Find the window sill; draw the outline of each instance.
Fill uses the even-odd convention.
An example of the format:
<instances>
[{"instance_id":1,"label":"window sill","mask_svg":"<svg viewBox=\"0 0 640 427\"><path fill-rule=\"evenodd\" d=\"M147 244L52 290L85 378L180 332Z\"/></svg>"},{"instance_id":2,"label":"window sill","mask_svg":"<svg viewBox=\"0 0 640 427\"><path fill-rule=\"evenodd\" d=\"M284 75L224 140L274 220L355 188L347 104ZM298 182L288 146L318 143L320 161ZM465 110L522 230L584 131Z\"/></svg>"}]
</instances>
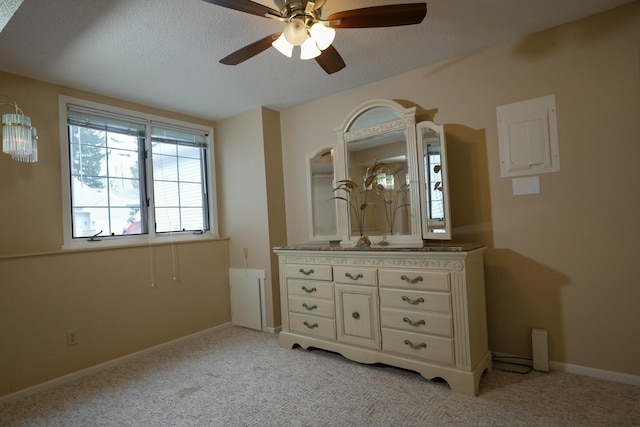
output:
<instances>
[{"instance_id":1,"label":"window sill","mask_svg":"<svg viewBox=\"0 0 640 427\"><path fill-rule=\"evenodd\" d=\"M174 244L177 243L186 243L215 240L221 239L219 236L210 232L206 232L202 234L184 233L171 233L153 236L142 235L130 236L119 236L115 237L107 236L103 237L99 236L99 240L91 241L87 238L77 239L70 243L64 244L61 249L64 251L76 251L113 248L124 248L146 246Z\"/></svg>"},{"instance_id":2,"label":"window sill","mask_svg":"<svg viewBox=\"0 0 640 427\"><path fill-rule=\"evenodd\" d=\"M27 253L21 253L0 255L0 260L5 260L23 258L68 254L80 252L95 251L114 250L141 247L159 246L175 244L188 244L192 243L222 241L229 240L229 237L221 237L211 234L208 235L198 236L200 238L194 239L177 239L174 237L173 241L156 239L152 241L146 239L143 243L137 239L135 243L132 241L118 243L120 244L111 243L107 245L99 245L99 243L104 243L104 241L96 242L79 242L76 244L62 246L61 250L57 250Z\"/></svg>"}]
</instances>

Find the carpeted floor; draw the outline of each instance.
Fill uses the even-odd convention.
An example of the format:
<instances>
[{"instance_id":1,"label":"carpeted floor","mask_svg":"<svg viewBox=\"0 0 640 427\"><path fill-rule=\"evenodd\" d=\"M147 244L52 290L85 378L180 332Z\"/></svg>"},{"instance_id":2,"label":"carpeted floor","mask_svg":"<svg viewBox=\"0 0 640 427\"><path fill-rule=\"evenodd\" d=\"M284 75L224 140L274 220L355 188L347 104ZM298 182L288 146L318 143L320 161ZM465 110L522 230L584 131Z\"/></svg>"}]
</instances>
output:
<instances>
[{"instance_id":1,"label":"carpeted floor","mask_svg":"<svg viewBox=\"0 0 640 427\"><path fill-rule=\"evenodd\" d=\"M426 380L415 373L381 365L362 365L325 351L296 349L286 350L279 347L276 335L235 327L225 327L49 390L0 406L0 426L8 426L344 426L446 426L458 425L481 426L640 426L640 387L556 372L517 374L494 369L483 381L480 396L474 397L452 392L446 384Z\"/></svg>"}]
</instances>

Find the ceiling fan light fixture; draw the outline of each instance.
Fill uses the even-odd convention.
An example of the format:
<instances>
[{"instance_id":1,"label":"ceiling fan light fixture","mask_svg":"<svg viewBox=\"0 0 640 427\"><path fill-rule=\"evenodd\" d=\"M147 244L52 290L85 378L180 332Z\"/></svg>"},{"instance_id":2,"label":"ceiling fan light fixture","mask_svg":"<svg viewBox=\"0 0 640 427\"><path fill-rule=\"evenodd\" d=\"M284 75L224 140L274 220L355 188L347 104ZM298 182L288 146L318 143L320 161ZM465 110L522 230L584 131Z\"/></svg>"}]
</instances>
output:
<instances>
[{"instance_id":1,"label":"ceiling fan light fixture","mask_svg":"<svg viewBox=\"0 0 640 427\"><path fill-rule=\"evenodd\" d=\"M318 57L321 53L321 52L313 38L309 37L301 46L301 50L300 59L305 60L312 59Z\"/></svg>"},{"instance_id":2,"label":"ceiling fan light fixture","mask_svg":"<svg viewBox=\"0 0 640 427\"><path fill-rule=\"evenodd\" d=\"M296 18L287 23L284 29L283 33L287 41L291 44L295 46L300 46L306 41L308 37L308 33L306 25L302 19Z\"/></svg>"},{"instance_id":3,"label":"ceiling fan light fixture","mask_svg":"<svg viewBox=\"0 0 640 427\"><path fill-rule=\"evenodd\" d=\"M427 6L426 2L399 4L395 3L336 12L331 14L326 18L322 18L322 12L327 0L273 0L278 9L266 6L255 0L204 0L205 2L229 9L277 21L283 26L282 33L270 34L255 42L247 45L223 58L219 62L226 65L237 65L274 46L287 57L291 57L296 46L301 46L300 58L304 60L315 58L319 66L329 75L341 70L346 66L342 57L332 45L335 37L335 29L393 27L420 24L427 15Z\"/></svg>"},{"instance_id":4,"label":"ceiling fan light fixture","mask_svg":"<svg viewBox=\"0 0 640 427\"><path fill-rule=\"evenodd\" d=\"M279 52L291 59L294 46L288 42L283 32L271 45L279 51Z\"/></svg>"},{"instance_id":5,"label":"ceiling fan light fixture","mask_svg":"<svg viewBox=\"0 0 640 427\"><path fill-rule=\"evenodd\" d=\"M320 50L325 50L331 45L335 38L335 29L326 26L320 22L316 22L310 29L310 34L316 43Z\"/></svg>"}]
</instances>

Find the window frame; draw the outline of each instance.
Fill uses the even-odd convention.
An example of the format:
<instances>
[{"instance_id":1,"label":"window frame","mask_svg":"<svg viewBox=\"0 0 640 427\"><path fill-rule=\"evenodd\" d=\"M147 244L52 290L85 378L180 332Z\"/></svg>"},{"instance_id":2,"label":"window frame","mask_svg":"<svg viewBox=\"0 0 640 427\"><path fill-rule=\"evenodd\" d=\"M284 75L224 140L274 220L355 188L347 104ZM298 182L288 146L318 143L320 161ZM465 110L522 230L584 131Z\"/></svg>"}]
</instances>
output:
<instances>
[{"instance_id":1,"label":"window frame","mask_svg":"<svg viewBox=\"0 0 640 427\"><path fill-rule=\"evenodd\" d=\"M131 110L59 94L58 101L60 137L63 234L63 250L76 250L115 247L122 247L179 242L210 240L220 238L218 230L217 201L215 174L214 132L212 127L182 121L139 111ZM147 234L115 235L100 235L94 241L87 237L73 238L73 212L71 192L71 183L70 145L68 129L68 103L110 114L130 116L146 121L146 133L143 150L149 154L145 156L144 179L141 189L149 199L149 205L146 209L149 226ZM206 163L207 207L209 219L209 229L202 232L184 231L156 232L149 222L154 219L153 178L151 148L151 127L163 125L171 127L201 131L207 134Z\"/></svg>"}]
</instances>

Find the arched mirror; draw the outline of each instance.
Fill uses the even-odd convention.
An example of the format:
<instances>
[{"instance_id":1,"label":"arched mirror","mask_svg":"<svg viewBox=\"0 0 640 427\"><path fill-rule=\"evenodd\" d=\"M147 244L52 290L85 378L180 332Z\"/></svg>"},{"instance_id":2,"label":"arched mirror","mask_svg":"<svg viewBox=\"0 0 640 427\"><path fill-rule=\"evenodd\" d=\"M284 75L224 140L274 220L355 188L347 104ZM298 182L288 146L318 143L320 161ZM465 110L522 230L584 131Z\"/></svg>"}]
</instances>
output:
<instances>
[{"instance_id":1,"label":"arched mirror","mask_svg":"<svg viewBox=\"0 0 640 427\"><path fill-rule=\"evenodd\" d=\"M341 127L336 130L338 142L336 160L336 189L334 193L339 203L338 228L344 246L353 244L365 235L375 245L422 246L420 189L415 124L415 107L405 108L393 101L380 99L367 102L355 109L347 118Z\"/></svg>"},{"instance_id":2,"label":"arched mirror","mask_svg":"<svg viewBox=\"0 0 640 427\"><path fill-rule=\"evenodd\" d=\"M424 239L439 239L446 240L451 239L449 200L449 193L446 142L443 126L428 122L421 122L417 126L418 143L420 147L421 157L420 177L422 200L423 222L422 226Z\"/></svg>"},{"instance_id":3,"label":"arched mirror","mask_svg":"<svg viewBox=\"0 0 640 427\"><path fill-rule=\"evenodd\" d=\"M326 147L307 157L307 177L310 241L331 241L340 240L337 227L337 201L334 197L333 189L335 180L334 171L334 166L333 147Z\"/></svg>"}]
</instances>

